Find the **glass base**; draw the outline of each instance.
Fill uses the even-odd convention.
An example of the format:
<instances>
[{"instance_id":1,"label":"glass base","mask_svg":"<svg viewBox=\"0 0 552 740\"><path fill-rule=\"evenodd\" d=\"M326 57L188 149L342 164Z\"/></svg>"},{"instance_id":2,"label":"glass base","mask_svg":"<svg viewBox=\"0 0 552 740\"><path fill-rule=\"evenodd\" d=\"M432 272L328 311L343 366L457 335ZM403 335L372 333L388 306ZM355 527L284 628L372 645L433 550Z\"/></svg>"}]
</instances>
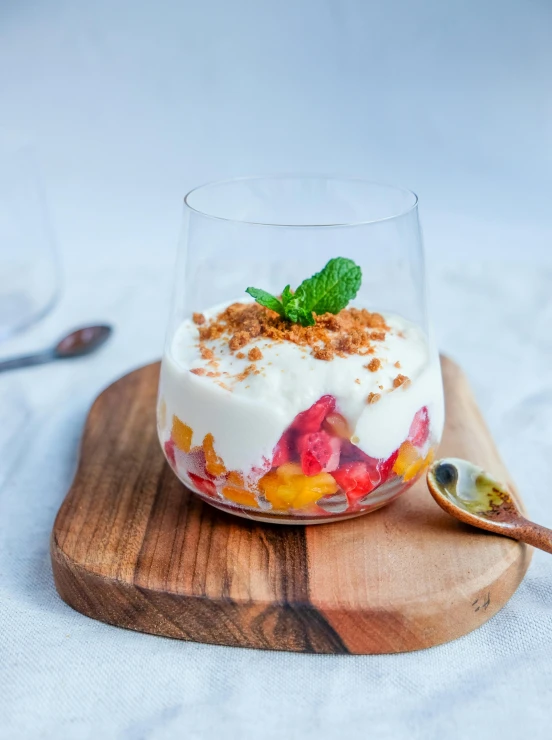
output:
<instances>
[{"instance_id":1,"label":"glass base","mask_svg":"<svg viewBox=\"0 0 552 740\"><path fill-rule=\"evenodd\" d=\"M187 484L186 485L194 494L204 502L223 512L246 519L270 524L293 525L306 525L325 524L343 521L363 516L382 508L393 501L408 490L414 481L408 484L394 494L381 500L376 499L372 505L360 511L323 515L307 516L284 514L276 514L271 511L253 511L248 508L225 505L222 501L204 496L194 490Z\"/></svg>"}]
</instances>

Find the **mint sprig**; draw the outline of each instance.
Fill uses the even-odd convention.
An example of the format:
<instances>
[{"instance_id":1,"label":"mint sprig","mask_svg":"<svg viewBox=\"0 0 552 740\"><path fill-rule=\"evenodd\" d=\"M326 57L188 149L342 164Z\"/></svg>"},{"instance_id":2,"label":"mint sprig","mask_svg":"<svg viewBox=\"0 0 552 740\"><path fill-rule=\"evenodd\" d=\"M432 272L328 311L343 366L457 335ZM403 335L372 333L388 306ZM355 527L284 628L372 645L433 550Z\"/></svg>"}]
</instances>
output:
<instances>
[{"instance_id":1,"label":"mint sprig","mask_svg":"<svg viewBox=\"0 0 552 740\"><path fill-rule=\"evenodd\" d=\"M321 271L302 282L293 294L288 284L283 290L280 299L261 289L249 287L245 291L254 298L256 302L276 312L283 318L291 322L306 326L310 326L315 324L313 313L320 315L326 313L338 314L356 296L361 284L362 276L361 268L350 259L339 257L330 260Z\"/></svg>"}]
</instances>

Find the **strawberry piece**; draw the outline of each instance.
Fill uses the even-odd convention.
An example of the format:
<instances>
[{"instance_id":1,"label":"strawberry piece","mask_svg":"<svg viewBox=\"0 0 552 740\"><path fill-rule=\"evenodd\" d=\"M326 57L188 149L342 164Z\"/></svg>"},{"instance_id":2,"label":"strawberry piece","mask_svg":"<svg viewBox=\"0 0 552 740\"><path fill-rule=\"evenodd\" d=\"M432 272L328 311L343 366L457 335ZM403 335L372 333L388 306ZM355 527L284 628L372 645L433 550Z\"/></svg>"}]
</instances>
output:
<instances>
[{"instance_id":1,"label":"strawberry piece","mask_svg":"<svg viewBox=\"0 0 552 740\"><path fill-rule=\"evenodd\" d=\"M165 442L164 447L165 454L172 467L176 467L175 445L174 440L170 439Z\"/></svg>"},{"instance_id":2,"label":"strawberry piece","mask_svg":"<svg viewBox=\"0 0 552 740\"><path fill-rule=\"evenodd\" d=\"M381 477L381 483L385 482L389 477L392 471L399 454L399 449L395 450L391 456L385 460L380 461L378 464L378 469L380 473Z\"/></svg>"},{"instance_id":3,"label":"strawberry piece","mask_svg":"<svg viewBox=\"0 0 552 740\"><path fill-rule=\"evenodd\" d=\"M216 496L216 489L214 484L209 480L202 478L194 473L188 472L189 477L197 489L203 493L208 496Z\"/></svg>"},{"instance_id":4,"label":"strawberry piece","mask_svg":"<svg viewBox=\"0 0 552 740\"><path fill-rule=\"evenodd\" d=\"M297 446L300 456L302 470L305 475L310 476L316 475L322 472L330 472L335 470L339 467L341 440L337 437L333 437L324 431L319 431L300 436L297 441Z\"/></svg>"},{"instance_id":5,"label":"strawberry piece","mask_svg":"<svg viewBox=\"0 0 552 740\"><path fill-rule=\"evenodd\" d=\"M350 503L352 503L374 490L381 480L378 470L364 462L347 462L331 474L339 486L346 494Z\"/></svg>"},{"instance_id":6,"label":"strawberry piece","mask_svg":"<svg viewBox=\"0 0 552 740\"><path fill-rule=\"evenodd\" d=\"M408 440L416 447L423 447L429 436L429 416L427 407L425 405L416 413L412 422L409 433Z\"/></svg>"},{"instance_id":7,"label":"strawberry piece","mask_svg":"<svg viewBox=\"0 0 552 740\"><path fill-rule=\"evenodd\" d=\"M308 409L298 414L290 427L296 430L303 434L318 432L321 428L323 422L327 415L334 411L336 403L335 397L329 395L323 396Z\"/></svg>"},{"instance_id":8,"label":"strawberry piece","mask_svg":"<svg viewBox=\"0 0 552 740\"><path fill-rule=\"evenodd\" d=\"M295 432L291 428L285 431L274 449L273 455L272 466L277 467L293 460L295 456Z\"/></svg>"}]
</instances>

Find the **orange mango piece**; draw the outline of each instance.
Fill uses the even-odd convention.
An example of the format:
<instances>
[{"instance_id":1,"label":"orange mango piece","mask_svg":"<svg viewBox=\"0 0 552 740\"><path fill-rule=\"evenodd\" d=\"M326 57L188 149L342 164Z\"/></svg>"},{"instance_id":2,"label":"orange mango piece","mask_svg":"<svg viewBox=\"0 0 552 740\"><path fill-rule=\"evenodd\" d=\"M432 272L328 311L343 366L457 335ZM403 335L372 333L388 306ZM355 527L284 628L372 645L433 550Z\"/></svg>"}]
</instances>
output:
<instances>
[{"instance_id":1,"label":"orange mango piece","mask_svg":"<svg viewBox=\"0 0 552 740\"><path fill-rule=\"evenodd\" d=\"M205 467L207 472L212 476L217 477L226 473L226 469L222 460L216 453L214 449L214 438L212 434L208 432L203 441L203 446L206 462Z\"/></svg>"},{"instance_id":2,"label":"orange mango piece","mask_svg":"<svg viewBox=\"0 0 552 740\"><path fill-rule=\"evenodd\" d=\"M268 472L259 482L259 486L267 499L276 510L303 509L313 504L322 496L337 492L338 485L329 473L321 473L315 476L307 476L302 473L301 466L295 463L286 463L275 470Z\"/></svg>"},{"instance_id":3,"label":"orange mango piece","mask_svg":"<svg viewBox=\"0 0 552 740\"><path fill-rule=\"evenodd\" d=\"M230 471L227 477L227 485L223 486L222 491L225 498L239 505L258 508L258 503L255 495L245 487L243 477L238 471Z\"/></svg>"},{"instance_id":4,"label":"orange mango piece","mask_svg":"<svg viewBox=\"0 0 552 740\"><path fill-rule=\"evenodd\" d=\"M300 509L309 506L314 503L323 496L338 492L338 485L332 476L328 473L321 473L315 476L302 476L301 487L300 491L293 502L293 508Z\"/></svg>"},{"instance_id":5,"label":"orange mango piece","mask_svg":"<svg viewBox=\"0 0 552 740\"><path fill-rule=\"evenodd\" d=\"M186 453L190 451L193 433L191 427L184 423L174 414L172 422L172 428L171 435L175 445L180 450Z\"/></svg>"},{"instance_id":6,"label":"orange mango piece","mask_svg":"<svg viewBox=\"0 0 552 740\"><path fill-rule=\"evenodd\" d=\"M256 508L258 508L258 503L254 494L246 489L229 486L222 486L222 493L225 498L241 506L246 506Z\"/></svg>"},{"instance_id":7,"label":"orange mango piece","mask_svg":"<svg viewBox=\"0 0 552 740\"><path fill-rule=\"evenodd\" d=\"M433 457L433 450L431 448L424 459L410 441L406 441L401 445L397 459L392 470L406 482L410 481L418 475L423 469L429 465Z\"/></svg>"},{"instance_id":8,"label":"orange mango piece","mask_svg":"<svg viewBox=\"0 0 552 740\"><path fill-rule=\"evenodd\" d=\"M287 505L282 506L282 502L278 495L278 491L281 481L276 471L273 470L264 475L259 481L258 485L265 497L272 505L275 510L281 508L288 509Z\"/></svg>"}]
</instances>

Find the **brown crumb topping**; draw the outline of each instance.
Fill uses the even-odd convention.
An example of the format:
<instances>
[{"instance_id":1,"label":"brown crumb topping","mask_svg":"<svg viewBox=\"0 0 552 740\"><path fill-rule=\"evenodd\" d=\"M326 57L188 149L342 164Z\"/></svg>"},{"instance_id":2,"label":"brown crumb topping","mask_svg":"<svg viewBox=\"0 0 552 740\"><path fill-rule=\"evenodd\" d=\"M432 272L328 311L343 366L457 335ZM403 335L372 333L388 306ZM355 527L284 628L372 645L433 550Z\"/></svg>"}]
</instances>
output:
<instances>
[{"instance_id":1,"label":"brown crumb topping","mask_svg":"<svg viewBox=\"0 0 552 740\"><path fill-rule=\"evenodd\" d=\"M227 339L230 350L234 352L241 349L254 339L262 338L273 343L287 341L309 349L316 359L328 361L333 359L335 355L342 357L351 354L369 355L373 353L372 341L384 341L388 329L383 316L377 313L372 313L365 309L351 308L343 309L338 315L326 314L315 316L315 326L305 327L289 323L274 312L256 303L233 303L217 316L198 328L200 341L216 340L223 337Z\"/></svg>"},{"instance_id":2,"label":"brown crumb topping","mask_svg":"<svg viewBox=\"0 0 552 740\"><path fill-rule=\"evenodd\" d=\"M202 325L206 322L205 316L201 313L193 313L192 317L195 324L198 325Z\"/></svg>"},{"instance_id":3,"label":"brown crumb topping","mask_svg":"<svg viewBox=\"0 0 552 740\"><path fill-rule=\"evenodd\" d=\"M411 381L407 376L400 374L399 373L393 381L393 387L396 388L403 386L406 388L410 385Z\"/></svg>"},{"instance_id":4,"label":"brown crumb topping","mask_svg":"<svg viewBox=\"0 0 552 740\"><path fill-rule=\"evenodd\" d=\"M190 371L190 372L199 376L201 376L205 375L207 371L203 368L192 368Z\"/></svg>"},{"instance_id":5,"label":"brown crumb topping","mask_svg":"<svg viewBox=\"0 0 552 740\"><path fill-rule=\"evenodd\" d=\"M261 360L263 357L261 350L257 347L254 347L249 350L248 355L248 359L253 362Z\"/></svg>"},{"instance_id":6,"label":"brown crumb topping","mask_svg":"<svg viewBox=\"0 0 552 740\"><path fill-rule=\"evenodd\" d=\"M236 375L236 381L241 382L251 375L256 375L260 373L254 364L249 364L240 374Z\"/></svg>"},{"instance_id":7,"label":"brown crumb topping","mask_svg":"<svg viewBox=\"0 0 552 740\"><path fill-rule=\"evenodd\" d=\"M245 359L246 356L245 353L241 352L241 351L236 353L236 358L239 359Z\"/></svg>"},{"instance_id":8,"label":"brown crumb topping","mask_svg":"<svg viewBox=\"0 0 552 740\"><path fill-rule=\"evenodd\" d=\"M394 367L396 367L398 369L402 368L401 367L400 361L398 361L394 363Z\"/></svg>"},{"instance_id":9,"label":"brown crumb topping","mask_svg":"<svg viewBox=\"0 0 552 740\"><path fill-rule=\"evenodd\" d=\"M355 383L360 385L361 383L360 379L358 378L356 378L355 381Z\"/></svg>"},{"instance_id":10,"label":"brown crumb topping","mask_svg":"<svg viewBox=\"0 0 552 740\"><path fill-rule=\"evenodd\" d=\"M365 367L366 368L371 372L375 372L381 368L382 364L381 360L377 358L373 358Z\"/></svg>"},{"instance_id":11,"label":"brown crumb topping","mask_svg":"<svg viewBox=\"0 0 552 740\"><path fill-rule=\"evenodd\" d=\"M206 360L213 360L215 356L213 350L210 349L204 346L200 346L200 353L202 358Z\"/></svg>"},{"instance_id":12,"label":"brown crumb topping","mask_svg":"<svg viewBox=\"0 0 552 740\"><path fill-rule=\"evenodd\" d=\"M334 357L335 354L333 349L326 346L320 347L314 347L312 351L313 356L317 359L325 361L331 361Z\"/></svg>"},{"instance_id":13,"label":"brown crumb topping","mask_svg":"<svg viewBox=\"0 0 552 740\"><path fill-rule=\"evenodd\" d=\"M367 399L367 403L369 404L373 404L377 402L381 399L381 394L371 392L368 396Z\"/></svg>"},{"instance_id":14,"label":"brown crumb topping","mask_svg":"<svg viewBox=\"0 0 552 740\"><path fill-rule=\"evenodd\" d=\"M370 338L375 341L384 341L386 336L386 335L384 331L374 331L370 333Z\"/></svg>"},{"instance_id":15,"label":"brown crumb topping","mask_svg":"<svg viewBox=\"0 0 552 740\"><path fill-rule=\"evenodd\" d=\"M244 330L240 331L237 331L231 338L229 342L229 346L232 351L238 350L246 345L251 339L251 335Z\"/></svg>"}]
</instances>

